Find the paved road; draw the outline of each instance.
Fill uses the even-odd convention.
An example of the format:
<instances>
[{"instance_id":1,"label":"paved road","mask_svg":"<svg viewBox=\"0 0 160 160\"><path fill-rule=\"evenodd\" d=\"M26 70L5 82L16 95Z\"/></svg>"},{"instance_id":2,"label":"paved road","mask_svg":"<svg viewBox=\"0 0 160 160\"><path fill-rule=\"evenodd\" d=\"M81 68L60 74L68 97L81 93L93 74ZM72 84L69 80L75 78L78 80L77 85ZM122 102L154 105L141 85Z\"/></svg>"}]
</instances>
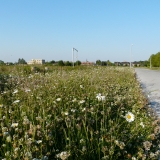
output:
<instances>
[{"instance_id":1,"label":"paved road","mask_svg":"<svg viewBox=\"0 0 160 160\"><path fill-rule=\"evenodd\" d=\"M160 117L160 71L151 70L147 69L137 68L135 69L137 77L140 82L142 86L143 90L148 97L151 103L151 107L153 107L153 108L156 112L159 117Z\"/></svg>"}]
</instances>

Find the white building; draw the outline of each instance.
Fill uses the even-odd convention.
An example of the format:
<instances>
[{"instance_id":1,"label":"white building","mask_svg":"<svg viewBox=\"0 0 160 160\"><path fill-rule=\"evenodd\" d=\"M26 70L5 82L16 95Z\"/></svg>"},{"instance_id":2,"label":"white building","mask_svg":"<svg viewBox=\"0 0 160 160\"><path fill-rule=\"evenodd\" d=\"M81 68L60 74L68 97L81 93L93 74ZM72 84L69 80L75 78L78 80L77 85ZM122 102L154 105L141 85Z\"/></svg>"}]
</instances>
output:
<instances>
[{"instance_id":1,"label":"white building","mask_svg":"<svg viewBox=\"0 0 160 160\"><path fill-rule=\"evenodd\" d=\"M27 62L27 64L31 65L32 64L44 64L45 62L45 60L41 59L32 59L32 60Z\"/></svg>"}]
</instances>

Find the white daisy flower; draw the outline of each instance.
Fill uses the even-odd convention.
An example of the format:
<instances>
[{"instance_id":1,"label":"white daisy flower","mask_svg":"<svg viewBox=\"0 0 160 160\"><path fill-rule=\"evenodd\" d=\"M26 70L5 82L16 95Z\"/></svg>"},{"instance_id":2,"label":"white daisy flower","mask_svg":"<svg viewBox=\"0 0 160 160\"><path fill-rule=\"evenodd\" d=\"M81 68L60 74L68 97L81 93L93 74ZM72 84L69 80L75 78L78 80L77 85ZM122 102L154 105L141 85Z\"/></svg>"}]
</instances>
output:
<instances>
[{"instance_id":1,"label":"white daisy flower","mask_svg":"<svg viewBox=\"0 0 160 160\"><path fill-rule=\"evenodd\" d=\"M130 122L134 121L135 117L133 116L135 115L130 112L128 112L125 116L126 120L129 122Z\"/></svg>"}]
</instances>

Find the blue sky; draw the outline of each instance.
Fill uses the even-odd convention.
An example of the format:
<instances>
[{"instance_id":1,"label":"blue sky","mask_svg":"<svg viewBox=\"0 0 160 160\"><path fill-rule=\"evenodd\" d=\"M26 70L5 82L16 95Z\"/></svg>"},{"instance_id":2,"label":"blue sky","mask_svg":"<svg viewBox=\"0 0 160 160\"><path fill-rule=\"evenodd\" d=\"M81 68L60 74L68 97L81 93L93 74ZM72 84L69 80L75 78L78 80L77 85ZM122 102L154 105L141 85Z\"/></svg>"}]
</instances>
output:
<instances>
[{"instance_id":1,"label":"blue sky","mask_svg":"<svg viewBox=\"0 0 160 160\"><path fill-rule=\"evenodd\" d=\"M81 61L95 61L99 59L102 60L110 60L111 62L120 61L131 61L147 60L151 54L154 54L160 51L160 14L159 10L160 4L160 0L79 0L0 0L0 60L14 62L18 61L18 58L23 58L28 61L34 58L39 59L44 59L47 61L54 60L59 61L57 60L72 61L72 47L76 48L78 51L78 59ZM132 56L131 53L131 46L133 43L132 50Z\"/></svg>"}]
</instances>

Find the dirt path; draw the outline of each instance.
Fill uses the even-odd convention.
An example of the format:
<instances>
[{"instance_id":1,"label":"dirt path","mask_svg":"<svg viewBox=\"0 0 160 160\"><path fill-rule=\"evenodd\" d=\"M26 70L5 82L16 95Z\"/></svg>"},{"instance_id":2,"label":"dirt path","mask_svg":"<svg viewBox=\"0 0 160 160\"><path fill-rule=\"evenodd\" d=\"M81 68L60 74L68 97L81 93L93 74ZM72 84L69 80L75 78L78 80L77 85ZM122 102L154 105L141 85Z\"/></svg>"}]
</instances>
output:
<instances>
[{"instance_id":1,"label":"dirt path","mask_svg":"<svg viewBox=\"0 0 160 160\"><path fill-rule=\"evenodd\" d=\"M150 70L149 69L135 68L136 73L137 77L140 82L142 86L143 90L148 97L151 103L151 107L153 107L153 108L156 112L159 117L160 117L160 71Z\"/></svg>"}]
</instances>

